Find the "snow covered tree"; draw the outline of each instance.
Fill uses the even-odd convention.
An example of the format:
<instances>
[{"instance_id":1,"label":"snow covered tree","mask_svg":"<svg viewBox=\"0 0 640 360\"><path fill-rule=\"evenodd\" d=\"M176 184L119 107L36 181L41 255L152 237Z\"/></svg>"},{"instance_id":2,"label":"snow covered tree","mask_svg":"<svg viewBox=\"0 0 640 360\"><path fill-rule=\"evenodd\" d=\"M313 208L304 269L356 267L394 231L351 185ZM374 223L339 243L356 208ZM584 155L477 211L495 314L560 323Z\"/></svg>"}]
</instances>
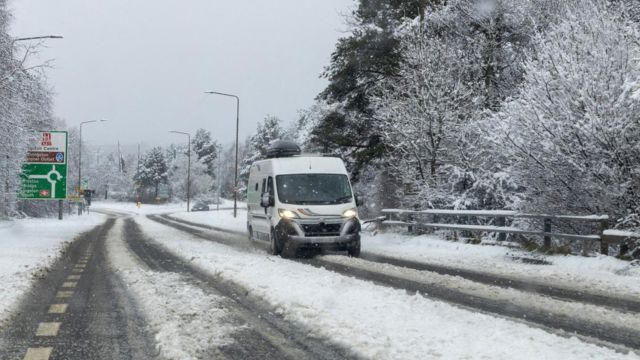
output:
<instances>
[{"instance_id":1,"label":"snow covered tree","mask_svg":"<svg viewBox=\"0 0 640 360\"><path fill-rule=\"evenodd\" d=\"M197 161L205 165L208 175L212 178L216 179L217 158L218 146L216 141L212 140L210 132L204 129L198 129L196 132L192 141L192 149L196 156Z\"/></svg>"},{"instance_id":2,"label":"snow covered tree","mask_svg":"<svg viewBox=\"0 0 640 360\"><path fill-rule=\"evenodd\" d=\"M154 198L158 198L159 188L160 184L166 184L168 179L168 167L164 152L161 147L154 147L147 153L145 155L141 162L140 166L133 179L142 186L154 188Z\"/></svg>"},{"instance_id":3,"label":"snow covered tree","mask_svg":"<svg viewBox=\"0 0 640 360\"><path fill-rule=\"evenodd\" d=\"M468 123L477 105L471 89L465 81L465 76L468 72L464 67L469 65L459 59L465 50L453 41L446 42L424 33L420 26L415 26L411 35L407 36L403 39L404 60L400 68L398 77L382 83L378 97L375 101L379 126L378 130L389 149L394 161L389 162L401 179L404 186L412 192L420 191L425 188L435 188L440 184L441 166L452 163L451 153L463 126Z\"/></svg>"},{"instance_id":4,"label":"snow covered tree","mask_svg":"<svg viewBox=\"0 0 640 360\"><path fill-rule=\"evenodd\" d=\"M357 179L359 170L367 163L383 155L384 147L377 141L378 135L373 130L373 110L371 106L371 97L377 84L385 79L397 76L398 67L402 59L399 39L396 32L398 28L405 20L423 16L428 9L432 10L446 1L439 0L411 0L407 1L387 0L360 0L356 8L348 19L351 30L349 35L338 40L329 65L323 75L329 80L329 85L318 97L335 107L323 115L311 133L310 140L325 152L334 152L343 156L351 164L352 174Z\"/></svg>"},{"instance_id":5,"label":"snow covered tree","mask_svg":"<svg viewBox=\"0 0 640 360\"><path fill-rule=\"evenodd\" d=\"M255 134L250 137L245 144L246 148L246 153L240 165L239 181L240 193L244 197L246 193L246 184L248 180L250 168L254 161L266 158L266 152L268 148L274 141L283 139L285 132L281 126L281 120L275 116L267 115L262 122L258 123Z\"/></svg>"},{"instance_id":6,"label":"snow covered tree","mask_svg":"<svg viewBox=\"0 0 640 360\"><path fill-rule=\"evenodd\" d=\"M51 109L51 99L50 92L45 85L42 70L46 68L46 64L28 64L30 57L40 44L32 43L14 42L8 31L8 27L11 16L8 10L6 1L0 0L0 171L1 175L0 198L0 217L12 216L18 213L16 205L21 165L31 142L36 140L39 131L45 129L52 129L54 125ZM22 202L21 211L30 215L41 215L53 208L53 203L35 202Z\"/></svg>"},{"instance_id":7,"label":"snow covered tree","mask_svg":"<svg viewBox=\"0 0 640 360\"><path fill-rule=\"evenodd\" d=\"M636 60L639 53L637 26L626 21L620 8L613 7L604 0L571 1L564 10L564 20L547 32L537 37L535 54L524 65L526 76L520 94L504 106L504 110L492 120L495 126L491 132L498 134L493 144L501 152L508 154L514 174L527 190L527 206L532 210L565 213L608 213L618 217L640 212L640 139L640 99L633 94L638 88L640 73Z\"/></svg>"}]
</instances>

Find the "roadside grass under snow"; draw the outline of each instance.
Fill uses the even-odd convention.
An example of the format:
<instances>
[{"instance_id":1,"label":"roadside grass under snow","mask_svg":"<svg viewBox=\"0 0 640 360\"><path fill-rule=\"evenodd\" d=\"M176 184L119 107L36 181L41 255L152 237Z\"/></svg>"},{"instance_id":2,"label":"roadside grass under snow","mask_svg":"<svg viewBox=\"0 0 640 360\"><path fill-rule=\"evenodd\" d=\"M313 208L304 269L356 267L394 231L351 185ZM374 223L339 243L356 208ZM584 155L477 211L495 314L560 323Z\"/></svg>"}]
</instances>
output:
<instances>
[{"instance_id":1,"label":"roadside grass under snow","mask_svg":"<svg viewBox=\"0 0 640 360\"><path fill-rule=\"evenodd\" d=\"M0 326L17 304L22 296L36 279L45 275L46 268L54 262L62 249L78 235L103 223L105 219L104 215L92 213L88 215L66 217L61 221L56 218L26 219L7 221L0 221L0 282L2 286L0 293Z\"/></svg>"},{"instance_id":2,"label":"roadside grass under snow","mask_svg":"<svg viewBox=\"0 0 640 360\"><path fill-rule=\"evenodd\" d=\"M145 233L179 256L204 270L245 287L251 295L265 300L287 319L302 324L312 331L310 335L329 339L368 358L379 359L469 358L500 359L527 358L562 359L638 359L636 354L622 354L573 338L564 338L524 324L463 309L418 295L408 295L405 291L393 289L281 258L267 255L262 252L241 252L226 246L200 239L141 217L135 217Z\"/></svg>"},{"instance_id":3,"label":"roadside grass under snow","mask_svg":"<svg viewBox=\"0 0 640 360\"><path fill-rule=\"evenodd\" d=\"M134 202L119 202L108 200L93 201L91 210L111 210L123 213L140 215L169 213L186 211L186 202L171 203L155 205L153 204L141 204L139 209Z\"/></svg>"},{"instance_id":4,"label":"roadside grass under snow","mask_svg":"<svg viewBox=\"0 0 640 360\"><path fill-rule=\"evenodd\" d=\"M210 349L228 344L233 341L229 335L242 327L230 325L226 320L228 314L222 304L223 298L205 292L200 288L191 284L182 276L177 273L152 271L138 259L132 255L123 241L122 220L117 220L108 237L107 246L108 257L114 270L118 274L141 308L153 334L160 354L167 359L186 360L207 358L207 353Z\"/></svg>"},{"instance_id":5,"label":"roadside grass under snow","mask_svg":"<svg viewBox=\"0 0 640 360\"><path fill-rule=\"evenodd\" d=\"M620 260L610 256L598 255L591 257L585 257L573 255L535 255L547 261L552 265L536 265L519 262L513 257L530 257L532 253L496 245L476 245L444 240L434 235L411 236L388 232L374 234L363 233L361 250L393 257L471 270L542 283L551 284L583 290L597 291L617 296L640 297L640 263Z\"/></svg>"}]
</instances>

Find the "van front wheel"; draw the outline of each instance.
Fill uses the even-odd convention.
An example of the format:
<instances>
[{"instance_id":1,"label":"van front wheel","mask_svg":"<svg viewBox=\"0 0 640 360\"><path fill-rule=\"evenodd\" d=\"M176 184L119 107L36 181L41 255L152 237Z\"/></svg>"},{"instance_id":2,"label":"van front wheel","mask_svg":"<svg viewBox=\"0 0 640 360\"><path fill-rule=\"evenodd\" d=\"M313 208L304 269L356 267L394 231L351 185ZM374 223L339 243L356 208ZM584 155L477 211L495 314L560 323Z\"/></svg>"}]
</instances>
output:
<instances>
[{"instance_id":1,"label":"van front wheel","mask_svg":"<svg viewBox=\"0 0 640 360\"><path fill-rule=\"evenodd\" d=\"M360 255L360 251L361 247L360 240L359 240L355 242L348 248L348 250L347 251L349 256L352 257L359 257Z\"/></svg>"},{"instance_id":2,"label":"van front wheel","mask_svg":"<svg viewBox=\"0 0 640 360\"><path fill-rule=\"evenodd\" d=\"M278 255L281 253L282 249L281 241L278 238L274 229L272 229L270 235L270 246L269 253L272 255Z\"/></svg>"}]
</instances>

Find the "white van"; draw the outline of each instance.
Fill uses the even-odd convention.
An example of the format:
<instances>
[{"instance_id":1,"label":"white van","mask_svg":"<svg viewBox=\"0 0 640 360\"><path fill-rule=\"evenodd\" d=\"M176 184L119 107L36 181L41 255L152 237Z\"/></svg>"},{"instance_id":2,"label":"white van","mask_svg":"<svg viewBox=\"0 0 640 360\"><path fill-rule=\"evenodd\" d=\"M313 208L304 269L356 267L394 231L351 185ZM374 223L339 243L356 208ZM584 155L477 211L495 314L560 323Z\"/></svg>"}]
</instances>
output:
<instances>
[{"instance_id":1,"label":"white van","mask_svg":"<svg viewBox=\"0 0 640 360\"><path fill-rule=\"evenodd\" d=\"M353 194L347 171L342 160L335 157L300 155L300 148L293 142L277 141L268 150L268 159L254 162L250 169L247 196L248 214L247 225L250 239L269 241L271 254L294 257L298 249L311 248L328 250L347 251L349 255L356 257L360 255L360 224L356 207L359 201Z\"/></svg>"}]
</instances>

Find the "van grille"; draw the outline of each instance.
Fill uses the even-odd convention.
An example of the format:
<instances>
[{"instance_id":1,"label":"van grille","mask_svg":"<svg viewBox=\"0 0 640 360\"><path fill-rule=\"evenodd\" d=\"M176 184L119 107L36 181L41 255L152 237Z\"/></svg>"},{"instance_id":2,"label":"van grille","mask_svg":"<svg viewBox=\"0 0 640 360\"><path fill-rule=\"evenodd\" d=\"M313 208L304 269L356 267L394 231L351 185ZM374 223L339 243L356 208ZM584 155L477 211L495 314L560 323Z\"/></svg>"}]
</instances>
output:
<instances>
[{"instance_id":1,"label":"van grille","mask_svg":"<svg viewBox=\"0 0 640 360\"><path fill-rule=\"evenodd\" d=\"M302 224L302 228L304 232L306 237L323 236L336 236L340 235L340 229L342 224L338 223L339 224L331 224L321 223L319 224Z\"/></svg>"}]
</instances>

